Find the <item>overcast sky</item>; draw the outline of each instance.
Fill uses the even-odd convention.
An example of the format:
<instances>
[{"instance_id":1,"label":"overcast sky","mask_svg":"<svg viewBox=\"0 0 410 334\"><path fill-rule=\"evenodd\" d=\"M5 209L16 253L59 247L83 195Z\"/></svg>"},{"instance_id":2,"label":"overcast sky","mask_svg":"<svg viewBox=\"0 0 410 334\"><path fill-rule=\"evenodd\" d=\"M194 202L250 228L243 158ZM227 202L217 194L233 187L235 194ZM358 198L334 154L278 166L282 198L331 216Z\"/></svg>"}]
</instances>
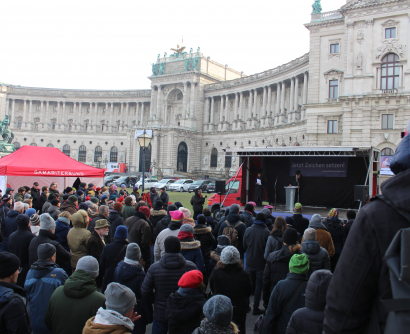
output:
<instances>
[{"instance_id":1,"label":"overcast sky","mask_svg":"<svg viewBox=\"0 0 410 334\"><path fill-rule=\"evenodd\" d=\"M171 53L170 49L183 42L187 49L201 47L201 52L213 60L249 75L269 69L290 61L309 51L309 32L302 24L309 22L314 0L251 0L211 0L203 1L181 0L154 1L128 0L73 0L67 1L45 0L14 0L1 2L0 17L2 32L0 40L0 82L17 85L39 87L81 89L150 89L151 63L155 62L158 54ZM323 12L339 9L347 0L322 0Z\"/></svg>"}]
</instances>

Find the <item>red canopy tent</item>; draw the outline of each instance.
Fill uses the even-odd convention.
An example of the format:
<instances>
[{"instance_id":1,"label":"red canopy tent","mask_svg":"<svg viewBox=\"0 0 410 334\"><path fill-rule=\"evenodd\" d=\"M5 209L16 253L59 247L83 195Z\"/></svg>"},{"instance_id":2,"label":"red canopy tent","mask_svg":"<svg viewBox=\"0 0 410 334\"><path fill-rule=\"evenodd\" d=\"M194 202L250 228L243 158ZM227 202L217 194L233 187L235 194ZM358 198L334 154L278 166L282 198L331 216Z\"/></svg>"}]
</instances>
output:
<instances>
[{"instance_id":1,"label":"red canopy tent","mask_svg":"<svg viewBox=\"0 0 410 334\"><path fill-rule=\"evenodd\" d=\"M103 186L104 170L86 165L71 158L56 148L31 146L24 146L16 151L0 159L0 178L4 179L0 183L0 188L4 190L6 183L15 189L23 185L31 187L34 181L39 182L40 186L48 186L53 182L57 182L58 188L61 192L66 186L70 186L79 177L83 183L93 183L97 186Z\"/></svg>"}]
</instances>

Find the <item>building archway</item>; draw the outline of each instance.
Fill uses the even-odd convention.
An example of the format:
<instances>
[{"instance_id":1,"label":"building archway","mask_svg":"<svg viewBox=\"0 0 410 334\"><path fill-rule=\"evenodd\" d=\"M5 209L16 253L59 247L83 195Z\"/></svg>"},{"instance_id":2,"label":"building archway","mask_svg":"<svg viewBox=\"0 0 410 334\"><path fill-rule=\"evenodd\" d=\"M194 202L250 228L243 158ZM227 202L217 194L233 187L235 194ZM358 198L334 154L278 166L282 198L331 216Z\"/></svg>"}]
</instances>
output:
<instances>
[{"instance_id":1,"label":"building archway","mask_svg":"<svg viewBox=\"0 0 410 334\"><path fill-rule=\"evenodd\" d=\"M177 159L177 169L178 171L187 172L188 154L188 148L185 142L181 142L178 146Z\"/></svg>"},{"instance_id":2,"label":"building archway","mask_svg":"<svg viewBox=\"0 0 410 334\"><path fill-rule=\"evenodd\" d=\"M168 94L166 99L166 103L164 106L164 124L168 125L176 122L180 118L184 118L185 116L183 108L183 92L178 88L173 88Z\"/></svg>"},{"instance_id":3,"label":"building archway","mask_svg":"<svg viewBox=\"0 0 410 334\"><path fill-rule=\"evenodd\" d=\"M217 149L215 148L213 148L211 152L210 167L217 167L218 153Z\"/></svg>"},{"instance_id":4,"label":"building archway","mask_svg":"<svg viewBox=\"0 0 410 334\"><path fill-rule=\"evenodd\" d=\"M147 173L151 167L151 144L148 145L150 146L146 149L145 154L145 172ZM142 147L140 147L139 164L139 172L142 172L143 160L143 151Z\"/></svg>"}]
</instances>

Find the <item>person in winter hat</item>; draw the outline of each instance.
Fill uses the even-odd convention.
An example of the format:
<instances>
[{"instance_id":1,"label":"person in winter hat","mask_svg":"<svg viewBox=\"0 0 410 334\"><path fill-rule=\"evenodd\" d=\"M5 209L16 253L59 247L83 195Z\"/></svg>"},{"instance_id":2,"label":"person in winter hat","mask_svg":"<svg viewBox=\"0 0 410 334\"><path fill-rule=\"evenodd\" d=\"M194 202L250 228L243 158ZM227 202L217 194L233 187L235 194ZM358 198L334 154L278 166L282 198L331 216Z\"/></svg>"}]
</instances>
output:
<instances>
[{"instance_id":1,"label":"person in winter hat","mask_svg":"<svg viewBox=\"0 0 410 334\"><path fill-rule=\"evenodd\" d=\"M308 228L309 224L309 220L302 215L303 211L303 207L301 203L295 203L293 216L290 216L286 217L286 223L296 229L300 235L303 235L305 229Z\"/></svg>"},{"instance_id":2,"label":"person in winter hat","mask_svg":"<svg viewBox=\"0 0 410 334\"><path fill-rule=\"evenodd\" d=\"M30 307L32 323L32 329L34 334L52 333L46 326L44 322L44 318L47 308L49 300L56 289L60 286L64 284L68 277L66 272L55 264L56 256L56 249L51 243L39 244L37 251L38 255L38 259L32 266L28 273L24 286L26 293L26 297L29 303Z\"/></svg>"},{"instance_id":3,"label":"person in winter hat","mask_svg":"<svg viewBox=\"0 0 410 334\"><path fill-rule=\"evenodd\" d=\"M150 300L142 296L141 289L142 283L146 276L140 248L137 243L130 243L127 247L125 256L118 265L115 270L114 281L126 286L133 291L138 301L134 308L134 312L135 312L142 317L134 323L135 326L132 334L146 334L146 326L153 321L153 308Z\"/></svg>"},{"instance_id":4,"label":"person in winter hat","mask_svg":"<svg viewBox=\"0 0 410 334\"><path fill-rule=\"evenodd\" d=\"M215 243L215 238L213 234L210 225L209 227L207 221L206 216L202 215L197 217L197 225L195 225L193 229L194 233L194 238L201 243L201 250L204 262L206 268L206 272L204 274L204 282L205 286L207 286L210 274L209 265L210 260L211 256L211 252L212 248Z\"/></svg>"},{"instance_id":5,"label":"person in winter hat","mask_svg":"<svg viewBox=\"0 0 410 334\"><path fill-rule=\"evenodd\" d=\"M318 214L314 214L311 219L309 226L310 228L314 228L316 231L316 239L319 243L321 247L325 248L328 252L330 258L334 257L335 251L335 247L333 242L332 237L327 228L322 222L322 217ZM303 243L303 238L302 241Z\"/></svg>"},{"instance_id":6,"label":"person in winter hat","mask_svg":"<svg viewBox=\"0 0 410 334\"><path fill-rule=\"evenodd\" d=\"M37 213L35 213L30 216L30 228L32 233L37 237L40 230L40 225L39 227L40 222L40 219Z\"/></svg>"},{"instance_id":7,"label":"person in winter hat","mask_svg":"<svg viewBox=\"0 0 410 334\"><path fill-rule=\"evenodd\" d=\"M252 292L252 285L250 276L248 272L244 270L240 258L240 253L234 246L227 246L222 250L220 259L221 260L213 271L210 278L210 289L214 295L220 294L229 297L231 300L234 308L233 317L233 322L237 324L241 333L245 333L246 331L247 300L250 296Z\"/></svg>"},{"instance_id":8,"label":"person in winter hat","mask_svg":"<svg viewBox=\"0 0 410 334\"><path fill-rule=\"evenodd\" d=\"M328 216L323 223L326 227L332 238L333 244L334 244L335 252L330 261L331 263L331 269L333 273L336 267L336 266L344 245L345 239L345 232L343 228L343 222L339 218L339 211L334 208L329 211Z\"/></svg>"},{"instance_id":9,"label":"person in winter hat","mask_svg":"<svg viewBox=\"0 0 410 334\"><path fill-rule=\"evenodd\" d=\"M163 209L163 203L160 199L156 202L156 206L152 209L151 210L150 220L155 230L158 222L162 219L167 216L167 211Z\"/></svg>"},{"instance_id":10,"label":"person in winter hat","mask_svg":"<svg viewBox=\"0 0 410 334\"><path fill-rule=\"evenodd\" d=\"M322 334L323 330L324 311L326 304L326 294L333 275L329 270L316 270L310 277L305 292L305 307L297 310L293 313L287 327L286 334Z\"/></svg>"},{"instance_id":11,"label":"person in winter hat","mask_svg":"<svg viewBox=\"0 0 410 334\"><path fill-rule=\"evenodd\" d=\"M320 246L319 242L316 239L316 230L312 228L307 228L303 236L304 241L302 243L302 252L307 255L310 262L310 269L308 275L317 270L323 269L330 270L331 268L329 256L327 252L324 248Z\"/></svg>"},{"instance_id":12,"label":"person in winter hat","mask_svg":"<svg viewBox=\"0 0 410 334\"><path fill-rule=\"evenodd\" d=\"M265 260L267 260L268 256L273 252L281 249L283 244L283 235L288 228L288 226L285 220L282 216L279 216L275 218L275 219L273 228L270 233L269 237L266 244L264 255Z\"/></svg>"},{"instance_id":13,"label":"person in winter hat","mask_svg":"<svg viewBox=\"0 0 410 334\"><path fill-rule=\"evenodd\" d=\"M180 254L181 247L179 239L174 236L168 236L164 242L165 252L158 262L151 265L144 280L141 288L142 296L150 300L154 300L154 310L153 319L154 317L152 332L166 334L168 329L168 324L166 316L166 311L167 301L170 294L178 290L178 283L183 274L188 271L197 269L196 265L190 261L186 261L184 257Z\"/></svg>"},{"instance_id":14,"label":"person in winter hat","mask_svg":"<svg viewBox=\"0 0 410 334\"><path fill-rule=\"evenodd\" d=\"M200 325L192 334L234 334L239 333L239 330L235 323L232 322L233 314L233 307L231 301L227 296L221 295L216 295L211 298L204 304L203 311L205 318Z\"/></svg>"},{"instance_id":15,"label":"person in winter hat","mask_svg":"<svg viewBox=\"0 0 410 334\"><path fill-rule=\"evenodd\" d=\"M70 195L67 200L64 204L60 206L60 212L67 211L72 215L78 211L78 206L79 198L74 195Z\"/></svg>"},{"instance_id":16,"label":"person in winter hat","mask_svg":"<svg viewBox=\"0 0 410 334\"><path fill-rule=\"evenodd\" d=\"M221 253L224 248L231 245L230 239L226 236L222 235L218 237L217 242L217 246L215 250L211 252L211 259L209 264L210 272L212 272L212 271L216 265L220 260Z\"/></svg>"},{"instance_id":17,"label":"person in winter hat","mask_svg":"<svg viewBox=\"0 0 410 334\"><path fill-rule=\"evenodd\" d=\"M178 238L181 244L181 253L185 259L194 263L197 267L203 274L206 272L206 268L204 262L201 249L201 245L200 241L194 239L192 226L189 224L185 224L181 226L178 234Z\"/></svg>"},{"instance_id":18,"label":"person in winter hat","mask_svg":"<svg viewBox=\"0 0 410 334\"><path fill-rule=\"evenodd\" d=\"M191 214L192 215L190 210L186 208L182 207L178 209L179 211L183 212L184 216L184 220L183 220L182 224L190 224L191 226L195 226L195 222L194 219L191 218Z\"/></svg>"},{"instance_id":19,"label":"person in winter hat","mask_svg":"<svg viewBox=\"0 0 410 334\"><path fill-rule=\"evenodd\" d=\"M185 273L180 279L178 283L179 289L170 295L167 302L166 316L168 321L168 334L190 334L199 326L201 321L203 318L203 306L207 300L207 297L204 291L206 288L203 282L203 274L198 270L193 270Z\"/></svg>"},{"instance_id":20,"label":"person in winter hat","mask_svg":"<svg viewBox=\"0 0 410 334\"><path fill-rule=\"evenodd\" d=\"M135 202L131 196L127 196L124 200L122 208L122 217L124 221L128 218L132 216L134 213L134 204Z\"/></svg>"},{"instance_id":21,"label":"person in winter hat","mask_svg":"<svg viewBox=\"0 0 410 334\"><path fill-rule=\"evenodd\" d=\"M166 238L170 236L178 236L182 223L184 219L184 215L181 211L175 210L173 211L169 211L170 216L171 220L167 228L159 233L155 241L154 252L154 257L156 263L165 252L165 247L164 243ZM162 222L158 222L157 229L158 225Z\"/></svg>"},{"instance_id":22,"label":"person in winter hat","mask_svg":"<svg viewBox=\"0 0 410 334\"><path fill-rule=\"evenodd\" d=\"M124 221L123 217L122 216L122 209L123 205L119 202L115 202L112 209L111 209L109 213L108 220L110 223L110 234L111 232L114 236L115 235L115 231L118 226L123 225Z\"/></svg>"},{"instance_id":23,"label":"person in winter hat","mask_svg":"<svg viewBox=\"0 0 410 334\"><path fill-rule=\"evenodd\" d=\"M134 306L136 303L135 295L132 290L125 286L117 283L110 283L105 291L106 301L106 308L99 308L95 317L90 318L85 325L82 334L117 333L132 333L134 328L134 322L141 318L134 310Z\"/></svg>"},{"instance_id":24,"label":"person in winter hat","mask_svg":"<svg viewBox=\"0 0 410 334\"><path fill-rule=\"evenodd\" d=\"M71 256L71 267L75 270L78 260L83 257L87 255L87 243L91 236L91 232L87 230L87 225L89 221L87 213L83 210L79 210L79 211L71 216L71 221L73 226L70 230L67 235L67 242L70 249Z\"/></svg>"},{"instance_id":25,"label":"person in winter hat","mask_svg":"<svg viewBox=\"0 0 410 334\"><path fill-rule=\"evenodd\" d=\"M265 224L269 231L273 230L274 220L271 219L271 212L268 208L264 208L259 212L265 215L266 220Z\"/></svg>"},{"instance_id":26,"label":"person in winter hat","mask_svg":"<svg viewBox=\"0 0 410 334\"><path fill-rule=\"evenodd\" d=\"M97 291L97 286L95 280L99 273L99 267L98 262L93 256L84 256L78 261L76 269L72 275L67 279L64 285L57 288L52 295L49 301L44 319L45 326L54 333L64 334L81 333L87 320L94 316L100 307L104 307L106 299L104 295Z\"/></svg>"}]
</instances>

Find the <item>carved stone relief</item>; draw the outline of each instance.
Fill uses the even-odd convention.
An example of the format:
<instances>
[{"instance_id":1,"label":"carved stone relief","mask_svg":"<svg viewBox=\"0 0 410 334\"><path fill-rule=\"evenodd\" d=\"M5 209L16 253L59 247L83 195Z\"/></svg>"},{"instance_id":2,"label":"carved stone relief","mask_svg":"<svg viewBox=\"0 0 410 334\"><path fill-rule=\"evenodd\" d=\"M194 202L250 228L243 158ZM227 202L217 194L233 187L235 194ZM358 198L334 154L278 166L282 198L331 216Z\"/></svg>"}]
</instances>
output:
<instances>
[{"instance_id":1,"label":"carved stone relief","mask_svg":"<svg viewBox=\"0 0 410 334\"><path fill-rule=\"evenodd\" d=\"M383 45L375 49L375 59L377 60L381 60L382 56L383 56L388 53L392 52L396 53L399 57L401 59L406 58L406 45L398 44L397 41L392 41L386 40L388 41L383 42Z\"/></svg>"},{"instance_id":2,"label":"carved stone relief","mask_svg":"<svg viewBox=\"0 0 410 334\"><path fill-rule=\"evenodd\" d=\"M364 42L364 32L363 30L359 30L357 33L357 41L360 45L361 44Z\"/></svg>"}]
</instances>

